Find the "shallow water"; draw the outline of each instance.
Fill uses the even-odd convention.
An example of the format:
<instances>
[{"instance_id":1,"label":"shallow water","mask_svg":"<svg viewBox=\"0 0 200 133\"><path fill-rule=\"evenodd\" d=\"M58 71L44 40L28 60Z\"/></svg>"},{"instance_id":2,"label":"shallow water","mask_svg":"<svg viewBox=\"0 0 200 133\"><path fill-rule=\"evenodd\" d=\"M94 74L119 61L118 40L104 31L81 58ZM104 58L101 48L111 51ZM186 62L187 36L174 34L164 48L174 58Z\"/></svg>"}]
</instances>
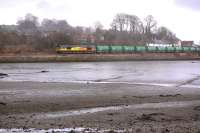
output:
<instances>
[{"instance_id":1,"label":"shallow water","mask_svg":"<svg viewBox=\"0 0 200 133\"><path fill-rule=\"evenodd\" d=\"M185 85L192 84L190 85L200 86L200 61L131 61L127 62L93 62L71 63L30 63L0 64L0 73L6 73L10 76L6 77L0 78L0 81L26 81L49 82L76 82L85 83L90 82L101 83L105 82L110 83L116 83L120 82L125 83L147 84L151 84L167 86L174 86ZM47 72L41 72L45 70Z\"/></svg>"},{"instance_id":2,"label":"shallow water","mask_svg":"<svg viewBox=\"0 0 200 133\"><path fill-rule=\"evenodd\" d=\"M195 100L191 101L183 101L169 102L151 103L147 103L131 105L113 106L105 107L101 107L85 109L70 111L52 112L51 114L50 112L43 114L39 114L35 116L39 119L50 118L56 118L60 117L73 116L82 115L90 113L96 113L104 111L113 110L118 111L116 110L129 109L152 109L169 108L180 108L193 106L198 105L200 104L200 100Z\"/></svg>"}]
</instances>

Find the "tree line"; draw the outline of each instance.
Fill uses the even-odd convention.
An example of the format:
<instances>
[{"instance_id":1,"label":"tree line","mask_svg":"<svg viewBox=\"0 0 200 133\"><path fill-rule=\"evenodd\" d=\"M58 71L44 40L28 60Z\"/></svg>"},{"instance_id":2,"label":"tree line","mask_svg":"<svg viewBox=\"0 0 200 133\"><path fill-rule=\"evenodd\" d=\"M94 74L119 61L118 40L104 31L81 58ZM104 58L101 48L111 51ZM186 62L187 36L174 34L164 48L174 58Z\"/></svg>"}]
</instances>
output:
<instances>
[{"instance_id":1,"label":"tree line","mask_svg":"<svg viewBox=\"0 0 200 133\"><path fill-rule=\"evenodd\" d=\"M168 43L172 44L176 43L179 39L177 38L175 34L166 27L162 26L163 27L157 27L157 22L152 15L148 15L144 20L141 20L138 16L134 15L124 14L126 13L120 13L115 16L111 24L111 30L107 30L108 34L112 35L112 37L107 36L110 40L119 42L121 41L125 41L131 44L132 43L137 44L156 43Z\"/></svg>"},{"instance_id":2,"label":"tree line","mask_svg":"<svg viewBox=\"0 0 200 133\"><path fill-rule=\"evenodd\" d=\"M174 33L165 27L157 27L157 22L152 15L147 16L143 21L135 15L131 15L123 13L119 13L114 17L109 29L104 29L102 24L99 22L94 23L94 28L88 27L83 27L79 26L75 27L71 26L66 20L44 19L40 23L38 17L31 14L27 14L23 19L18 20L16 25L0 25L0 51L3 52L15 52L15 53L40 51L44 52L45 51L49 52L54 50L57 45L67 44L70 45L83 43L114 44L143 45L147 43L175 43L179 40Z\"/></svg>"}]
</instances>

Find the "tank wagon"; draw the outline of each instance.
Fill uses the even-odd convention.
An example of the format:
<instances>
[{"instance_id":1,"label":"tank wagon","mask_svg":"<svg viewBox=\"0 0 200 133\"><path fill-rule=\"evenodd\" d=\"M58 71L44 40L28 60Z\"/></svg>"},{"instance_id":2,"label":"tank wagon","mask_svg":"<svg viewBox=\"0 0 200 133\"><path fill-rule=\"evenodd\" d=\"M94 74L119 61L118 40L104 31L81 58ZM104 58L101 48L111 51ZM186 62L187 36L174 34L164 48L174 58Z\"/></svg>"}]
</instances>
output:
<instances>
[{"instance_id":1,"label":"tank wagon","mask_svg":"<svg viewBox=\"0 0 200 133\"><path fill-rule=\"evenodd\" d=\"M99 54L112 53L147 53L145 52L152 53L200 53L200 47L167 47L149 46L144 46L122 45L100 45L96 44L98 45L75 45L77 46L71 45L63 45L56 48L56 52L59 53L66 53L70 54L81 53L88 53L92 54L95 53Z\"/></svg>"}]
</instances>

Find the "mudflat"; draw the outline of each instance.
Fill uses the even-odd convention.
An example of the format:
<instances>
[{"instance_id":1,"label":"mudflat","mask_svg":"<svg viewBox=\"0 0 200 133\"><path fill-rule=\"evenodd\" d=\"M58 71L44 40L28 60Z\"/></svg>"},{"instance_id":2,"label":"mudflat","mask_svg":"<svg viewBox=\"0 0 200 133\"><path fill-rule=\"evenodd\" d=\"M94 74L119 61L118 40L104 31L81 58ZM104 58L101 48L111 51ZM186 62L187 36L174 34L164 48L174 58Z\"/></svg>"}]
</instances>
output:
<instances>
[{"instance_id":1,"label":"mudflat","mask_svg":"<svg viewBox=\"0 0 200 133\"><path fill-rule=\"evenodd\" d=\"M34 128L38 129L61 128L68 128L79 127L96 129L123 130L134 132L200 132L200 89L195 87L191 88L181 87L167 87L148 85L143 85L108 83L59 83L25 82L0 82L0 128L6 129L13 128Z\"/></svg>"}]
</instances>

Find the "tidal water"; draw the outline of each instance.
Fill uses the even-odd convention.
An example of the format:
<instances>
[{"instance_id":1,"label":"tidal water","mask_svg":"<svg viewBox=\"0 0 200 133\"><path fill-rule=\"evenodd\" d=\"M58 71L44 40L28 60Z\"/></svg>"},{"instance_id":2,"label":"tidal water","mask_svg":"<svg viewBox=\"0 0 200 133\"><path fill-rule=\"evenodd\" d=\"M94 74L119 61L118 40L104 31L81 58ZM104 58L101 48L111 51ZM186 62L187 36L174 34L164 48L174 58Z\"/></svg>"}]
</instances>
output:
<instances>
[{"instance_id":1,"label":"tidal water","mask_svg":"<svg viewBox=\"0 0 200 133\"><path fill-rule=\"evenodd\" d=\"M159 85L159 84L168 86L169 85L179 86L184 85L191 85L200 86L200 61L129 61L125 62L93 62L71 63L9 63L0 63L0 73L8 74L8 76L0 77L0 81L21 81L44 82L66 82L89 83L87 82L96 83L116 83L139 84L146 84Z\"/></svg>"}]
</instances>

